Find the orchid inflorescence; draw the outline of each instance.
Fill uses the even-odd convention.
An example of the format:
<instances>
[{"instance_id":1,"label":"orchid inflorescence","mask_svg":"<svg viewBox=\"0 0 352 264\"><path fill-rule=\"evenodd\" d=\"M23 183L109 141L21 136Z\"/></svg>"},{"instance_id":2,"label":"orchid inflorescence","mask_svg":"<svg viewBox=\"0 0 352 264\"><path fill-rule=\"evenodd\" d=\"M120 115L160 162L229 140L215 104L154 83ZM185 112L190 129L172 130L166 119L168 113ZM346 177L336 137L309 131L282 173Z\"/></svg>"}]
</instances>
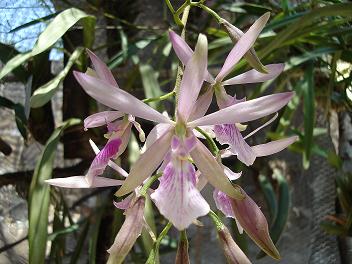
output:
<instances>
[{"instance_id":1,"label":"orchid inflorescence","mask_svg":"<svg viewBox=\"0 0 352 264\"><path fill-rule=\"evenodd\" d=\"M47 180L50 185L69 188L89 188L113 186L121 186L116 193L117 197L130 194L120 202L113 202L117 208L125 210L126 219L110 249L109 263L121 263L126 256L140 234L145 223L143 216L145 201L145 196L150 196L161 214L180 231L189 227L197 218L208 214L214 220L227 260L231 263L251 263L231 237L230 233L210 207L200 192L208 182L214 187L213 196L217 207L224 215L235 219L240 232L245 231L258 245L266 253L276 259L281 258L269 235L267 221L259 208L240 186L232 182L241 176L241 172L237 173L222 164L222 158L234 155L247 166L251 166L257 157L269 155L281 151L298 139L291 137L249 147L245 140L260 129L269 124L277 117L277 112L287 104L293 96L292 92L279 93L265 96L250 100L236 98L227 94L225 87L232 85L262 82L276 78L284 69L284 64L261 65L252 46L268 20L270 14L264 14L244 33L226 21L220 21L232 38L237 42L228 55L218 75L214 78L207 70L208 43L205 35L199 34L194 52L181 36L170 30L169 35L174 50L184 67L182 80L179 86L175 88L176 102L175 116L174 120L152 108L140 100L120 88L107 66L92 52L88 51L94 70L90 69L85 73L74 72L76 79L86 92L99 102L115 110L101 112L87 117L84 122L85 129L107 125L107 143L101 151L91 140L91 145L97 154L85 175ZM128 144L132 127L136 128L140 136L140 140L145 142L141 155L128 173L112 161L124 152ZM232 78L226 79L243 56L260 66ZM241 132L247 128L243 124L269 115L274 115L269 121L243 138ZM157 123L146 138L140 125L135 119L136 117ZM222 145L228 145L227 149L208 149L199 138L205 137L213 142L212 136ZM100 176L108 165L124 177L123 181ZM214 94L220 110L206 115ZM151 188L153 182L158 179L160 183L155 190Z\"/></svg>"}]
</instances>

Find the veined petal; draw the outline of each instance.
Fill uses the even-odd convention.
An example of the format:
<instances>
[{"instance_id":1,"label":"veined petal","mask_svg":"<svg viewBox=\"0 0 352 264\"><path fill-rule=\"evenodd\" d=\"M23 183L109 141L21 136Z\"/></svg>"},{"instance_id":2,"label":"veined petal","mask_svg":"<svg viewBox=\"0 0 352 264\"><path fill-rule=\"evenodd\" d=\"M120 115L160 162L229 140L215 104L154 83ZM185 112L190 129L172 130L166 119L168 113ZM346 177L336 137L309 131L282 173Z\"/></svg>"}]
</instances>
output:
<instances>
[{"instance_id":1,"label":"veined petal","mask_svg":"<svg viewBox=\"0 0 352 264\"><path fill-rule=\"evenodd\" d=\"M128 176L128 174L124 169L119 166L114 162L110 160L109 159L108 166L110 167L120 174L121 176L126 177ZM89 142L93 150L96 155L100 152L100 150L94 142L90 138Z\"/></svg>"},{"instance_id":2,"label":"veined petal","mask_svg":"<svg viewBox=\"0 0 352 264\"><path fill-rule=\"evenodd\" d=\"M89 128L100 127L98 126L106 125L111 122L125 115L123 114L125 113L118 111L104 111L102 112L96 113L89 116L84 120L84 129L86 130Z\"/></svg>"},{"instance_id":3,"label":"veined petal","mask_svg":"<svg viewBox=\"0 0 352 264\"><path fill-rule=\"evenodd\" d=\"M166 117L160 113L144 103L135 97L124 91L116 87L102 81L101 80L83 73L78 72L74 72L74 76L86 92L92 97L101 103L110 107L132 115L138 117L153 121L160 123L171 123L170 119Z\"/></svg>"},{"instance_id":4,"label":"veined petal","mask_svg":"<svg viewBox=\"0 0 352 264\"><path fill-rule=\"evenodd\" d=\"M173 130L170 130L161 137L155 141L155 143L148 148L146 150L132 167L130 172L124 183L115 195L121 196L126 194L132 191L138 186L155 171L160 164L165 155L170 148L170 144L172 136L173 136L174 132Z\"/></svg>"},{"instance_id":5,"label":"veined petal","mask_svg":"<svg viewBox=\"0 0 352 264\"><path fill-rule=\"evenodd\" d=\"M50 179L45 181L47 183L54 186L66 188L92 188L101 187L118 186L123 184L123 181L121 180L112 179L103 177L95 177L93 180L92 184L89 184L85 176L73 176L71 177Z\"/></svg>"},{"instance_id":6,"label":"veined petal","mask_svg":"<svg viewBox=\"0 0 352 264\"><path fill-rule=\"evenodd\" d=\"M254 201L242 190L242 191L246 196L246 198L242 200L238 200L232 199L232 208L235 215L237 219L245 231L251 238L262 250L275 259L280 259L279 253L271 239L269 234L268 225L264 215Z\"/></svg>"},{"instance_id":7,"label":"veined petal","mask_svg":"<svg viewBox=\"0 0 352 264\"><path fill-rule=\"evenodd\" d=\"M276 78L284 69L285 64L270 64L265 66L268 72L267 74L256 71L258 70L253 69L248 71L244 73L222 82L223 85L234 85L238 84L257 83L262 82Z\"/></svg>"},{"instance_id":8,"label":"veined petal","mask_svg":"<svg viewBox=\"0 0 352 264\"><path fill-rule=\"evenodd\" d=\"M231 124L224 124L222 125L215 125L214 130L216 137L220 144L229 144L229 149L233 155L237 155L237 158L242 162L249 166L253 164L256 158L256 154L252 149L245 141L242 136L239 130L235 125Z\"/></svg>"},{"instance_id":9,"label":"veined petal","mask_svg":"<svg viewBox=\"0 0 352 264\"><path fill-rule=\"evenodd\" d=\"M144 213L145 201L143 197L140 197L136 202L131 208L127 209L125 214L126 216L125 220L121 228L118 233L112 246L108 250L110 255L107 264L121 264L124 260L128 253L131 249L140 235L144 224L144 219L143 217Z\"/></svg>"},{"instance_id":10,"label":"veined petal","mask_svg":"<svg viewBox=\"0 0 352 264\"><path fill-rule=\"evenodd\" d=\"M152 199L158 208L161 214L165 216L168 220L172 222L175 227L180 230L186 229L196 218L206 215L209 212L210 208L208 204L197 189L196 184L195 171L193 166L189 161L177 158L167 164L163 172L163 175L160 179L160 185L151 196Z\"/></svg>"},{"instance_id":11,"label":"veined petal","mask_svg":"<svg viewBox=\"0 0 352 264\"><path fill-rule=\"evenodd\" d=\"M231 184L231 183L225 175L222 167L218 163L207 148L197 139L197 142L194 148L191 152L191 156L199 170L201 171L202 175L206 177L210 184L211 184L216 188L224 192L233 198L238 199L242 199L243 197L242 193L239 190L237 186Z\"/></svg>"},{"instance_id":12,"label":"veined petal","mask_svg":"<svg viewBox=\"0 0 352 264\"><path fill-rule=\"evenodd\" d=\"M193 54L193 51L185 41L177 34L174 31L170 30L169 33L169 37L172 44L174 50L177 56L184 65L186 65L191 58ZM206 70L205 80L210 83L214 83L215 81L211 74Z\"/></svg>"},{"instance_id":13,"label":"veined petal","mask_svg":"<svg viewBox=\"0 0 352 264\"><path fill-rule=\"evenodd\" d=\"M197 43L194 54L193 54L191 59L186 64L183 77L180 86L177 109L178 118L185 122L188 120L203 83L204 78L207 66L207 51L208 46L207 39L204 35L200 34Z\"/></svg>"},{"instance_id":14,"label":"veined petal","mask_svg":"<svg viewBox=\"0 0 352 264\"><path fill-rule=\"evenodd\" d=\"M264 144L257 145L252 147L252 149L255 153L257 157L266 156L279 152L284 149L298 140L298 136L294 136L287 138L269 142Z\"/></svg>"},{"instance_id":15,"label":"veined petal","mask_svg":"<svg viewBox=\"0 0 352 264\"><path fill-rule=\"evenodd\" d=\"M154 144L154 142L166 133L172 126L168 124L162 123L164 124L159 124L155 125L153 129L150 132L147 137L144 145L142 149L142 153L143 152L153 144Z\"/></svg>"},{"instance_id":16,"label":"veined petal","mask_svg":"<svg viewBox=\"0 0 352 264\"><path fill-rule=\"evenodd\" d=\"M212 101L213 95L214 92L212 88L208 88L206 92L200 96L198 98L195 103L193 107L192 112L189 119L191 121L199 118L204 116L206 113Z\"/></svg>"},{"instance_id":17,"label":"veined petal","mask_svg":"<svg viewBox=\"0 0 352 264\"><path fill-rule=\"evenodd\" d=\"M227 124L242 123L254 120L276 112L288 103L293 96L293 92L285 92L261 97L251 100L243 102L238 103L234 105L222 109L216 112L205 116L196 120L189 122L187 126L193 127L206 125Z\"/></svg>"},{"instance_id":18,"label":"veined petal","mask_svg":"<svg viewBox=\"0 0 352 264\"><path fill-rule=\"evenodd\" d=\"M116 139L112 139L108 141L108 142L104 147L96 156L90 166L86 175L86 180L89 184L93 184L95 178L103 173L109 161L112 157L115 157L119 150L121 143L121 139L117 138Z\"/></svg>"},{"instance_id":19,"label":"veined petal","mask_svg":"<svg viewBox=\"0 0 352 264\"><path fill-rule=\"evenodd\" d=\"M216 80L221 82L232 70L235 65L253 45L257 38L267 22L270 16L270 13L266 13L258 19L239 40L230 52L226 59L224 64L219 74L217 75Z\"/></svg>"},{"instance_id":20,"label":"veined petal","mask_svg":"<svg viewBox=\"0 0 352 264\"><path fill-rule=\"evenodd\" d=\"M97 75L99 79L103 80L104 81L113 86L119 87L112 73L105 63L96 56L93 52L88 49L87 48L87 52L91 60Z\"/></svg>"},{"instance_id":21,"label":"veined petal","mask_svg":"<svg viewBox=\"0 0 352 264\"><path fill-rule=\"evenodd\" d=\"M220 230L218 232L220 242L224 251L224 254L227 260L227 263L236 264L251 264L250 260L247 257L244 253L235 242L232 237L227 227L223 226L224 227Z\"/></svg>"}]
</instances>

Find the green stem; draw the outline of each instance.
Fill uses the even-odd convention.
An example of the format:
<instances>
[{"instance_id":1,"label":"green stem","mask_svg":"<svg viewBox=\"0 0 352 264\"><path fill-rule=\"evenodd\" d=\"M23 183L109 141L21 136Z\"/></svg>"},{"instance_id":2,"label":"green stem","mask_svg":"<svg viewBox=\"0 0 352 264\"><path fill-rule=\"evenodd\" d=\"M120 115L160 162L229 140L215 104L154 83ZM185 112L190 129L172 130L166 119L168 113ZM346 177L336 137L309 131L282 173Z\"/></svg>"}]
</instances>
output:
<instances>
[{"instance_id":1,"label":"green stem","mask_svg":"<svg viewBox=\"0 0 352 264\"><path fill-rule=\"evenodd\" d=\"M214 223L214 226L215 224L217 230L220 231L224 228L224 225L220 219L214 211L210 210L210 212L208 214Z\"/></svg>"},{"instance_id":2,"label":"green stem","mask_svg":"<svg viewBox=\"0 0 352 264\"><path fill-rule=\"evenodd\" d=\"M171 13L174 14L175 12L175 11L170 1L171 0L165 0L166 4L168 7Z\"/></svg>"},{"instance_id":3,"label":"green stem","mask_svg":"<svg viewBox=\"0 0 352 264\"><path fill-rule=\"evenodd\" d=\"M159 263L159 249L161 242L163 239L167 234L169 230L172 226L172 224L171 222L167 222L169 223L167 224L159 235L153 246L153 250L150 252L147 262L146 260L146 264L152 264Z\"/></svg>"},{"instance_id":4,"label":"green stem","mask_svg":"<svg viewBox=\"0 0 352 264\"><path fill-rule=\"evenodd\" d=\"M140 195L144 196L146 195L148 190L150 187L154 182L155 181L160 177L162 176L162 173L158 173L154 175L149 178L148 180L143 186L140 192Z\"/></svg>"},{"instance_id":5,"label":"green stem","mask_svg":"<svg viewBox=\"0 0 352 264\"><path fill-rule=\"evenodd\" d=\"M149 98L142 100L143 102L147 103L156 101L160 101L165 100L175 95L175 91L172 91L159 97Z\"/></svg>"},{"instance_id":6,"label":"green stem","mask_svg":"<svg viewBox=\"0 0 352 264\"><path fill-rule=\"evenodd\" d=\"M212 153L216 158L217 154L218 156L219 150L215 142L205 131L198 127L194 128L205 137L209 147Z\"/></svg>"},{"instance_id":7,"label":"green stem","mask_svg":"<svg viewBox=\"0 0 352 264\"><path fill-rule=\"evenodd\" d=\"M202 3L202 1L198 1L200 2L193 2L192 1L191 6L195 6L200 8L202 9L211 15L216 19L218 23L220 22L221 18L216 12Z\"/></svg>"}]
</instances>

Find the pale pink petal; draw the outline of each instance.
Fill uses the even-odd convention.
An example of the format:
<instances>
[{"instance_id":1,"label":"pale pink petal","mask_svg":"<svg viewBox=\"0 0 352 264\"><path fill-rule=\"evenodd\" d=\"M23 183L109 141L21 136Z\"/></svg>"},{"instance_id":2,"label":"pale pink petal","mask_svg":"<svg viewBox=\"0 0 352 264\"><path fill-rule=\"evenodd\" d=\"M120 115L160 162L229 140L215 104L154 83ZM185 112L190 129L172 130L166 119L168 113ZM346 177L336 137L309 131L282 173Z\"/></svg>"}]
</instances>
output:
<instances>
[{"instance_id":1,"label":"pale pink petal","mask_svg":"<svg viewBox=\"0 0 352 264\"><path fill-rule=\"evenodd\" d=\"M270 64L265 66L268 72L267 74L259 72L254 69L251 70L244 73L222 82L223 85L234 85L238 84L257 83L262 82L276 78L284 69L284 64Z\"/></svg>"},{"instance_id":2,"label":"pale pink petal","mask_svg":"<svg viewBox=\"0 0 352 264\"><path fill-rule=\"evenodd\" d=\"M195 51L191 59L187 63L185 67L184 74L180 85L178 98L177 111L178 118L180 118L183 122L187 122L199 93L202 86L206 70L207 64L207 39L204 35L200 34L198 40Z\"/></svg>"},{"instance_id":3,"label":"pale pink petal","mask_svg":"<svg viewBox=\"0 0 352 264\"><path fill-rule=\"evenodd\" d=\"M237 155L237 158L242 162L248 166L252 165L256 158L256 154L255 153L250 146L246 143L237 127L231 124L226 124L222 125L215 125L214 130L216 137L220 144L229 144L229 149L233 155Z\"/></svg>"},{"instance_id":4,"label":"pale pink petal","mask_svg":"<svg viewBox=\"0 0 352 264\"><path fill-rule=\"evenodd\" d=\"M196 172L196 177L197 181L196 186L199 191L203 191L202 190L206 185L208 182L207 178L203 176L202 175L200 171L198 169Z\"/></svg>"},{"instance_id":5,"label":"pale pink petal","mask_svg":"<svg viewBox=\"0 0 352 264\"><path fill-rule=\"evenodd\" d=\"M224 192L230 196L236 199L241 199L243 195L239 192L237 187L231 184L231 183L226 176L223 169L215 159L207 148L197 139L197 143L194 148L191 152L191 156L195 163L195 164L201 172L202 176L206 177L210 184L211 184L216 188Z\"/></svg>"},{"instance_id":6,"label":"pale pink petal","mask_svg":"<svg viewBox=\"0 0 352 264\"><path fill-rule=\"evenodd\" d=\"M150 132L147 137L144 145L142 149L143 152L152 145L152 144L169 130L170 130L172 126L168 124L166 124L162 123L164 124L159 124L155 125L153 129Z\"/></svg>"},{"instance_id":7,"label":"pale pink petal","mask_svg":"<svg viewBox=\"0 0 352 264\"><path fill-rule=\"evenodd\" d=\"M167 165L164 170L163 175L160 179L160 185L151 196L161 214L170 221L171 221L176 228L180 230L186 229L198 217L206 215L209 212L210 208L208 204L198 191L195 185L196 185L195 171L193 165L186 160L177 158Z\"/></svg>"},{"instance_id":8,"label":"pale pink petal","mask_svg":"<svg viewBox=\"0 0 352 264\"><path fill-rule=\"evenodd\" d=\"M93 52L88 49L87 48L87 52L91 60L97 75L99 79L103 80L104 81L113 86L114 86L118 87L117 83L112 73L105 63L98 58Z\"/></svg>"},{"instance_id":9,"label":"pale pink petal","mask_svg":"<svg viewBox=\"0 0 352 264\"><path fill-rule=\"evenodd\" d=\"M107 144L104 147L96 156L90 166L86 175L86 179L89 184L93 184L93 182L96 177L96 176L101 175L104 171L109 161L112 157L115 157L119 150L121 143L121 139L117 138L115 139L109 140Z\"/></svg>"},{"instance_id":10,"label":"pale pink petal","mask_svg":"<svg viewBox=\"0 0 352 264\"><path fill-rule=\"evenodd\" d=\"M153 121L160 123L171 123L170 119L166 117L152 108L135 97L124 91L107 83L101 81L101 80L83 73L78 72L74 72L74 76L86 92L92 97L101 103L110 107L132 115L138 117Z\"/></svg>"},{"instance_id":11,"label":"pale pink petal","mask_svg":"<svg viewBox=\"0 0 352 264\"><path fill-rule=\"evenodd\" d=\"M206 113L212 101L214 90L211 88L209 88L205 93L199 96L195 103L193 107L192 112L189 119L191 121L199 118L204 116Z\"/></svg>"},{"instance_id":12,"label":"pale pink petal","mask_svg":"<svg viewBox=\"0 0 352 264\"><path fill-rule=\"evenodd\" d=\"M156 140L154 144L147 148L145 152L140 155L140 157L137 161L132 167L130 172L124 183L121 187L116 194L119 196L125 195L133 190L138 186L155 171L160 164L165 155L170 148L170 144L174 131L170 130L162 136Z\"/></svg>"},{"instance_id":13,"label":"pale pink petal","mask_svg":"<svg viewBox=\"0 0 352 264\"><path fill-rule=\"evenodd\" d=\"M88 116L84 121L84 129L86 130L89 128L98 127L104 125L106 125L111 122L125 115L123 113L119 111L103 111L105 112L101 112Z\"/></svg>"},{"instance_id":14,"label":"pale pink petal","mask_svg":"<svg viewBox=\"0 0 352 264\"><path fill-rule=\"evenodd\" d=\"M237 173L232 171L231 169L226 166L222 165L223 166L225 175L227 176L229 180L234 181L232 180L236 180L240 178L242 174L242 172Z\"/></svg>"},{"instance_id":15,"label":"pale pink petal","mask_svg":"<svg viewBox=\"0 0 352 264\"><path fill-rule=\"evenodd\" d=\"M257 145L252 147L252 149L255 153L257 157L266 156L279 152L284 149L298 140L298 136L294 136L287 138L278 140L263 144Z\"/></svg>"},{"instance_id":16,"label":"pale pink petal","mask_svg":"<svg viewBox=\"0 0 352 264\"><path fill-rule=\"evenodd\" d=\"M135 243L137 239L141 234L144 223L144 215L145 201L143 197L140 197L131 208L127 209L125 213L126 217L124 222L117 235L112 246L107 250L110 255L107 264L118 264L122 263L129 252Z\"/></svg>"},{"instance_id":17,"label":"pale pink petal","mask_svg":"<svg viewBox=\"0 0 352 264\"><path fill-rule=\"evenodd\" d=\"M217 75L216 80L221 82L232 70L235 65L245 54L252 46L255 42L257 38L267 22L270 16L270 13L266 13L258 19L248 30L240 39L235 45L228 55L222 68L219 74Z\"/></svg>"},{"instance_id":18,"label":"pale pink petal","mask_svg":"<svg viewBox=\"0 0 352 264\"><path fill-rule=\"evenodd\" d=\"M293 92L286 92L284 93L279 93L265 96L255 99L239 103L233 105L188 123L188 126L193 127L206 125L227 124L242 123L254 120L276 112L287 104L293 96Z\"/></svg>"},{"instance_id":19,"label":"pale pink petal","mask_svg":"<svg viewBox=\"0 0 352 264\"><path fill-rule=\"evenodd\" d=\"M224 226L221 230L218 230L218 234L222 247L223 248L225 257L226 257L227 263L236 264L251 264L250 260L247 257L244 253L235 242L231 236L231 234L229 230Z\"/></svg>"},{"instance_id":20,"label":"pale pink petal","mask_svg":"<svg viewBox=\"0 0 352 264\"><path fill-rule=\"evenodd\" d=\"M170 40L172 44L174 50L177 56L184 65L186 65L191 58L193 54L193 51L185 41L177 34L174 31L170 30L169 33ZM208 71L206 71L205 80L210 83L214 83L214 79Z\"/></svg>"},{"instance_id":21,"label":"pale pink petal","mask_svg":"<svg viewBox=\"0 0 352 264\"><path fill-rule=\"evenodd\" d=\"M132 193L129 195L124 199L119 202L113 201L114 206L119 209L126 210L131 207L131 203L133 202L135 197L135 193Z\"/></svg>"},{"instance_id":22,"label":"pale pink petal","mask_svg":"<svg viewBox=\"0 0 352 264\"><path fill-rule=\"evenodd\" d=\"M85 176L73 176L71 177L50 179L45 181L47 183L54 186L66 188L92 188L101 187L118 186L123 184L123 180L117 180L108 178L100 177L95 177L92 183L90 185L87 180Z\"/></svg>"},{"instance_id":23,"label":"pale pink petal","mask_svg":"<svg viewBox=\"0 0 352 264\"><path fill-rule=\"evenodd\" d=\"M269 234L268 225L264 215L254 201L242 190L242 191L246 196L246 198L242 200L231 199L233 211L237 219L245 231L248 235L262 250L275 259L280 259L279 253L271 239Z\"/></svg>"},{"instance_id":24,"label":"pale pink petal","mask_svg":"<svg viewBox=\"0 0 352 264\"><path fill-rule=\"evenodd\" d=\"M124 169L119 166L114 162L110 160L108 163L109 168L110 167L120 174L121 176L126 177L128 176L128 174ZM96 155L100 152L100 150L94 142L90 138L89 142L93 150Z\"/></svg>"},{"instance_id":25,"label":"pale pink petal","mask_svg":"<svg viewBox=\"0 0 352 264\"><path fill-rule=\"evenodd\" d=\"M133 116L129 115L128 119L133 125L135 127L139 134L139 138L141 142L144 142L145 140L145 134L140 124L136 121L135 122L135 118Z\"/></svg>"},{"instance_id":26,"label":"pale pink petal","mask_svg":"<svg viewBox=\"0 0 352 264\"><path fill-rule=\"evenodd\" d=\"M129 124L124 130L122 135L119 134L115 136L121 136L120 137L121 141L121 145L116 155L116 157L120 156L123 152L124 153L128 145L130 139L132 124ZM112 139L114 136L114 135L111 137Z\"/></svg>"}]
</instances>

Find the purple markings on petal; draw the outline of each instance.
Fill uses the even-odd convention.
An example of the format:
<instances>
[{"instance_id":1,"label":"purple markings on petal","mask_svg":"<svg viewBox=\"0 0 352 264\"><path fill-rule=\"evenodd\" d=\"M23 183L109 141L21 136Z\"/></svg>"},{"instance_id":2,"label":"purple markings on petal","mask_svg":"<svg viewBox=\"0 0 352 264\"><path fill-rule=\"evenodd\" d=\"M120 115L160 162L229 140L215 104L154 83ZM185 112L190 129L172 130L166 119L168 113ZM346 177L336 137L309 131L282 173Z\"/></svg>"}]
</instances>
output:
<instances>
[{"instance_id":1,"label":"purple markings on petal","mask_svg":"<svg viewBox=\"0 0 352 264\"><path fill-rule=\"evenodd\" d=\"M177 156L165 167L163 175L160 179L160 185L151 196L161 214L165 216L169 220L170 220L177 229L182 230L186 228L197 218L205 215L209 212L210 208L208 204L197 189L196 186L195 170L192 164L186 160L184 160Z\"/></svg>"},{"instance_id":2,"label":"purple markings on petal","mask_svg":"<svg viewBox=\"0 0 352 264\"><path fill-rule=\"evenodd\" d=\"M227 144L231 147L229 149L233 155L237 155L238 159L242 162L248 166L253 164L256 157L255 153L250 146L246 143L237 127L231 124L226 124L222 125L215 125L214 130L216 137L220 144Z\"/></svg>"},{"instance_id":3,"label":"purple markings on petal","mask_svg":"<svg viewBox=\"0 0 352 264\"><path fill-rule=\"evenodd\" d=\"M97 154L92 163L87 173L86 178L89 184L93 184L95 176L101 175L102 174L111 158L113 158L118 152L119 148L121 144L121 139L117 138L109 141L108 142L102 150Z\"/></svg>"},{"instance_id":4,"label":"purple markings on petal","mask_svg":"<svg viewBox=\"0 0 352 264\"><path fill-rule=\"evenodd\" d=\"M106 125L111 122L123 116L125 114L119 111L103 111L105 112L101 112L88 116L84 121L84 127L86 131L89 128L100 127L98 126Z\"/></svg>"}]
</instances>

